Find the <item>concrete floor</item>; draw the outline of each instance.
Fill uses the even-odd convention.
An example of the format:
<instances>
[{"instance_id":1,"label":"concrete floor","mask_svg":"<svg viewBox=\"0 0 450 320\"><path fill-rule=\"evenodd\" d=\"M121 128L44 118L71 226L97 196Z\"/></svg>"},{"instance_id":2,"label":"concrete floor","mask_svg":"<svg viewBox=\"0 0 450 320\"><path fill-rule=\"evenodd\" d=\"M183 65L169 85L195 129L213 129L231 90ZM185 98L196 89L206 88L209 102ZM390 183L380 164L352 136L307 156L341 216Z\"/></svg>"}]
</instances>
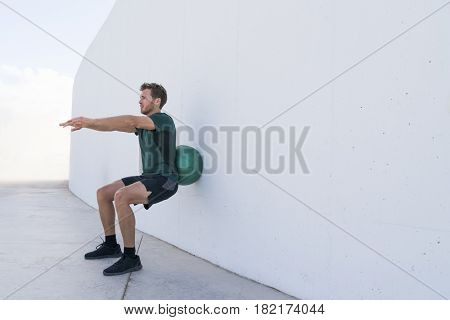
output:
<instances>
[{"instance_id":1,"label":"concrete floor","mask_svg":"<svg viewBox=\"0 0 450 320\"><path fill-rule=\"evenodd\" d=\"M73 195L68 189L68 181L55 182L6 183L0 183L0 221L2 221L0 237L0 297L4 299L152 299L163 300L178 299L203 300L226 299L260 299L287 300L296 298L225 270L156 238L141 232L136 231L136 246L144 268L134 273L111 277L103 276L102 271L118 259L84 260L84 253L94 249L102 240L103 234L98 212ZM123 242L117 225L117 236L123 250Z\"/></svg>"}]
</instances>

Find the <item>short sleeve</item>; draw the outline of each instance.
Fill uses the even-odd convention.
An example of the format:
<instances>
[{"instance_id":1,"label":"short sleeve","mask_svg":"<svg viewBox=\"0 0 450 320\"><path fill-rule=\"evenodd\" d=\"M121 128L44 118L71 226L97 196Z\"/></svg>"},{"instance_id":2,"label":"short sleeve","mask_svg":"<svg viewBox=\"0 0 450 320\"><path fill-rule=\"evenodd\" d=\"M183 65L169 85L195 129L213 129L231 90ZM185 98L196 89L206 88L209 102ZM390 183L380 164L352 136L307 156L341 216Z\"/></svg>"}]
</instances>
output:
<instances>
[{"instance_id":1,"label":"short sleeve","mask_svg":"<svg viewBox=\"0 0 450 320\"><path fill-rule=\"evenodd\" d=\"M155 130L159 132L162 131L168 130L169 132L172 128L172 123L170 117L165 114L161 113L155 113L151 115L150 116L155 125Z\"/></svg>"}]
</instances>

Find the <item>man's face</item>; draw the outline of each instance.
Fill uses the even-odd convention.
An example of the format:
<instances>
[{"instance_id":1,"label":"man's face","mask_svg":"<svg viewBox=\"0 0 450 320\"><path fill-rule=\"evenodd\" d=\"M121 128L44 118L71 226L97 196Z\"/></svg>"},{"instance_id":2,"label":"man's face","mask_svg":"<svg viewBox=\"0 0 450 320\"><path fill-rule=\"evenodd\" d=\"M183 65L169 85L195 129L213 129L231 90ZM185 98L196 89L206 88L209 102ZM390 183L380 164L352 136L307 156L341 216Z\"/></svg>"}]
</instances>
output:
<instances>
[{"instance_id":1,"label":"man's face","mask_svg":"<svg viewBox=\"0 0 450 320\"><path fill-rule=\"evenodd\" d=\"M148 114L149 112L153 112L157 107L158 109L158 105L155 100L158 100L152 98L150 89L144 89L141 93L139 102L140 106L140 110L142 114Z\"/></svg>"}]
</instances>

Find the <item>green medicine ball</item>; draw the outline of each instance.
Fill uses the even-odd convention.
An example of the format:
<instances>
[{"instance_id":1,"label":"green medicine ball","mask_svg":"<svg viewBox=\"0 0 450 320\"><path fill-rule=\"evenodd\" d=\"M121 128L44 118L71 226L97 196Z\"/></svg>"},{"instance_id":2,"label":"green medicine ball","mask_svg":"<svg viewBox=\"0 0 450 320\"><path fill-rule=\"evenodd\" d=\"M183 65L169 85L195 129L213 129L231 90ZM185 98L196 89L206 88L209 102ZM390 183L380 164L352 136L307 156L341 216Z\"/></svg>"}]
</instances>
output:
<instances>
[{"instance_id":1,"label":"green medicine ball","mask_svg":"<svg viewBox=\"0 0 450 320\"><path fill-rule=\"evenodd\" d=\"M201 156L199 152L194 148L189 146L183 145L179 145L176 149L176 166L179 174L178 183L180 185L188 185L192 184L197 181L200 177L202 173L203 169L203 161Z\"/></svg>"}]
</instances>

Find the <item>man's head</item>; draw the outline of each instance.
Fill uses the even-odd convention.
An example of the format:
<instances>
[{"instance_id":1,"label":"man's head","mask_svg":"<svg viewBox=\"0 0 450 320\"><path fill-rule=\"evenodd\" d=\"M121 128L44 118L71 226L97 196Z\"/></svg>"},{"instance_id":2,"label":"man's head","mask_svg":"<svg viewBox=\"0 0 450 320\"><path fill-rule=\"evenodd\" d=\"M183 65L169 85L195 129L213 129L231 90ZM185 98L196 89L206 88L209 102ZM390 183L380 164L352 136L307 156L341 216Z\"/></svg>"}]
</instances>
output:
<instances>
[{"instance_id":1,"label":"man's head","mask_svg":"<svg viewBox=\"0 0 450 320\"><path fill-rule=\"evenodd\" d=\"M143 83L140 88L141 92L139 103L141 108L141 114L147 114L157 112L161 110L167 101L167 92L163 86L155 83Z\"/></svg>"}]
</instances>

